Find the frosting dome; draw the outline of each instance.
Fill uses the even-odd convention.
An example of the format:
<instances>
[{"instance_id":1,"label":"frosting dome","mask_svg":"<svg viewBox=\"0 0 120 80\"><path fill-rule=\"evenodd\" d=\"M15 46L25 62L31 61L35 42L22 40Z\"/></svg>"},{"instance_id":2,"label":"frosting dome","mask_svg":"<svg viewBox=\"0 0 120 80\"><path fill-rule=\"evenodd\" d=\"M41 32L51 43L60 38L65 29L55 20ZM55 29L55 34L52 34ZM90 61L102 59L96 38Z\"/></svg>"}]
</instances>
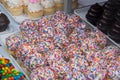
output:
<instances>
[{"instance_id":1,"label":"frosting dome","mask_svg":"<svg viewBox=\"0 0 120 80\"><path fill-rule=\"evenodd\" d=\"M44 8L50 8L54 6L55 5L53 0L41 0L41 4L42 4Z\"/></svg>"}]
</instances>

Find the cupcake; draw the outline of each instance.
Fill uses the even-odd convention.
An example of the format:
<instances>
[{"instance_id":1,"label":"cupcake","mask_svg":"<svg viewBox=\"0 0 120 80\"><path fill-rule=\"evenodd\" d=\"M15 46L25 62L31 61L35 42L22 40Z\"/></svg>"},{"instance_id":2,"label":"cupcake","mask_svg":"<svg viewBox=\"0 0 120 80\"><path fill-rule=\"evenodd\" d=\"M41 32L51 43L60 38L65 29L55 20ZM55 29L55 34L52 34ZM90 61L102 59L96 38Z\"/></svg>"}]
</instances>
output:
<instances>
[{"instance_id":1,"label":"cupcake","mask_svg":"<svg viewBox=\"0 0 120 80\"><path fill-rule=\"evenodd\" d=\"M31 19L35 18L39 18L39 17L43 16L43 8L41 4L40 4L38 0L29 0L28 8L26 14L27 12L28 17L32 18Z\"/></svg>"},{"instance_id":2,"label":"cupcake","mask_svg":"<svg viewBox=\"0 0 120 80\"><path fill-rule=\"evenodd\" d=\"M5 6L8 11L14 16L18 16L23 14L23 7L22 0L6 0L6 2Z\"/></svg>"},{"instance_id":3,"label":"cupcake","mask_svg":"<svg viewBox=\"0 0 120 80\"><path fill-rule=\"evenodd\" d=\"M62 0L54 0L55 4L56 11L63 10L64 5L64 1Z\"/></svg>"},{"instance_id":4,"label":"cupcake","mask_svg":"<svg viewBox=\"0 0 120 80\"><path fill-rule=\"evenodd\" d=\"M29 43L30 41L32 45L33 44L37 42L39 42L40 38L39 33L37 29L37 25L35 21L31 20L27 20L23 21L23 22L20 26L21 33L23 38L29 41Z\"/></svg>"},{"instance_id":5,"label":"cupcake","mask_svg":"<svg viewBox=\"0 0 120 80\"><path fill-rule=\"evenodd\" d=\"M111 2L113 1L109 1L105 3L103 7L104 9L103 14L99 19L97 23L97 27L103 32L106 34L107 34L107 31L111 28L113 23L114 23L114 15L116 12L116 7L115 3Z\"/></svg>"},{"instance_id":6,"label":"cupcake","mask_svg":"<svg viewBox=\"0 0 120 80\"><path fill-rule=\"evenodd\" d=\"M111 38L117 42L120 42L120 10L119 10L116 15L115 18L115 22L112 27L108 32L108 34L110 37Z\"/></svg>"},{"instance_id":7,"label":"cupcake","mask_svg":"<svg viewBox=\"0 0 120 80\"><path fill-rule=\"evenodd\" d=\"M101 6L97 3L95 4L93 4L88 11L86 15L87 20L91 23L91 24L96 25L96 22L100 16L101 16L103 11L102 6Z\"/></svg>"},{"instance_id":8,"label":"cupcake","mask_svg":"<svg viewBox=\"0 0 120 80\"><path fill-rule=\"evenodd\" d=\"M72 0L72 9L73 9L77 8L78 4L78 0Z\"/></svg>"},{"instance_id":9,"label":"cupcake","mask_svg":"<svg viewBox=\"0 0 120 80\"><path fill-rule=\"evenodd\" d=\"M116 6L117 6L115 2L113 1L109 1L111 0L107 1L104 5L104 12L106 12L110 11L112 13L116 10Z\"/></svg>"},{"instance_id":10,"label":"cupcake","mask_svg":"<svg viewBox=\"0 0 120 80\"><path fill-rule=\"evenodd\" d=\"M97 30L93 30L87 34L86 35L87 37L83 40L81 42L81 50L86 53L89 53L91 51L97 52L95 51L103 49L106 45L106 41L107 43L106 38L106 37L101 31ZM88 36L89 36L89 37L88 38Z\"/></svg>"},{"instance_id":11,"label":"cupcake","mask_svg":"<svg viewBox=\"0 0 120 80\"><path fill-rule=\"evenodd\" d=\"M5 31L8 26L10 22L8 18L5 14L0 12L0 32Z\"/></svg>"},{"instance_id":12,"label":"cupcake","mask_svg":"<svg viewBox=\"0 0 120 80\"><path fill-rule=\"evenodd\" d=\"M41 3L44 8L44 15L50 15L54 13L55 11L55 5L53 0L41 0Z\"/></svg>"},{"instance_id":13,"label":"cupcake","mask_svg":"<svg viewBox=\"0 0 120 80\"><path fill-rule=\"evenodd\" d=\"M98 30L99 28L102 32L107 33L107 31L111 28L111 24L112 25L114 21L113 22L113 18L112 14L104 13L103 14L99 20L98 20L97 24Z\"/></svg>"},{"instance_id":14,"label":"cupcake","mask_svg":"<svg viewBox=\"0 0 120 80\"><path fill-rule=\"evenodd\" d=\"M16 57L15 52L17 51L18 47L22 42L22 36L21 35L17 33L18 34L14 34L10 35L7 39L6 37L6 51L11 55L15 57Z\"/></svg>"}]
</instances>

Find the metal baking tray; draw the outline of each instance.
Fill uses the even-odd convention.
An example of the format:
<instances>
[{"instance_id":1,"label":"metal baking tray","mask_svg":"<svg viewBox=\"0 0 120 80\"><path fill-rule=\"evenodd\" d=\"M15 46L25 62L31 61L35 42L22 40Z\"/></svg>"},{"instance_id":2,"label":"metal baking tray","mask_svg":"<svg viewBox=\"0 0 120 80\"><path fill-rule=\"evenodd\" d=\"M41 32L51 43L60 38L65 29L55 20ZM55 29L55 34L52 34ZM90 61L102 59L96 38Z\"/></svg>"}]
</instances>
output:
<instances>
[{"instance_id":1,"label":"metal baking tray","mask_svg":"<svg viewBox=\"0 0 120 80\"><path fill-rule=\"evenodd\" d=\"M31 80L29 78L24 71L16 61L13 57L6 52L3 46L0 45L0 55L1 55L6 58L10 60L10 62L14 65L15 69L16 69L21 72L23 72L26 77L26 80ZM0 43L1 43L1 42L0 41Z\"/></svg>"},{"instance_id":2,"label":"metal baking tray","mask_svg":"<svg viewBox=\"0 0 120 80\"><path fill-rule=\"evenodd\" d=\"M1 50L3 54L4 53L5 56L11 59L11 60L16 67L18 67L19 71L21 71L26 75L27 79L28 80L30 80L28 72L29 73L29 71L27 71L27 69L23 66L25 65L20 66L18 66L22 64L18 63L19 61L17 63L17 59L16 59L12 56L6 51L5 50L6 48L5 39L9 36L13 34L19 34L19 32L14 32L14 33L7 35L2 36L1 35L0 40L4 41L0 43L2 43L2 49L0 46L0 52ZM113 40L106 36L107 38L107 45L114 45L118 47L120 49L119 45L113 41ZM83 20L83 22L82 20L83 24L85 24L91 29L96 29L96 26L95 28L90 26L93 26L87 23ZM99 80L97 78L97 76L95 80ZM99 76L98 75L98 77L99 77Z\"/></svg>"},{"instance_id":3,"label":"metal baking tray","mask_svg":"<svg viewBox=\"0 0 120 80\"><path fill-rule=\"evenodd\" d=\"M5 41L7 37L13 34L19 34L19 30L17 33L17 31L13 33L0 36L0 40L3 41L1 43L3 47L3 50L5 50L6 46ZM22 65L23 66L19 66L21 64L17 63L17 62L15 58L14 58L10 55L8 54L10 53L6 52L6 55L11 56L12 58L15 62L21 69L22 67L22 71L26 74L25 75L29 77L28 73L27 75L28 72L27 72L25 67ZM120 50L120 46L107 36L106 35L107 39L107 45L114 45L118 47ZM82 19L82 23L87 25L90 29L97 29L97 28L83 20ZM29 78L27 79L29 80ZM97 80L97 79L96 78L96 80Z\"/></svg>"},{"instance_id":4,"label":"metal baking tray","mask_svg":"<svg viewBox=\"0 0 120 80\"><path fill-rule=\"evenodd\" d=\"M80 17L87 26L88 24L88 28L89 27L92 29L97 29L97 27L96 27L89 22L87 21L86 17L85 17L91 5L87 5L89 6L85 6L78 9L74 10L74 14L79 15L77 16L81 16ZM108 36L106 35L108 43L106 44L114 45L118 47L119 48L120 48L120 44L117 43ZM100 2L102 3L98 3L101 5L102 5L106 2Z\"/></svg>"}]
</instances>

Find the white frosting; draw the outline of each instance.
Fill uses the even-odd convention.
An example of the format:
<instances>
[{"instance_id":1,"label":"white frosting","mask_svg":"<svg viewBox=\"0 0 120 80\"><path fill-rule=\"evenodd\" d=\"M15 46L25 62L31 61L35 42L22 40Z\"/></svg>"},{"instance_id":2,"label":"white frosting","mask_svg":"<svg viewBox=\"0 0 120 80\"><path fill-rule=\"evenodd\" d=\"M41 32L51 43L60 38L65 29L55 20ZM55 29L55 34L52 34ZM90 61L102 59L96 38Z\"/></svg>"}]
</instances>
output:
<instances>
[{"instance_id":1,"label":"white frosting","mask_svg":"<svg viewBox=\"0 0 120 80\"><path fill-rule=\"evenodd\" d=\"M6 0L7 3L9 7L14 8L14 7L18 7L22 5L23 5L22 2L22 0Z\"/></svg>"},{"instance_id":2,"label":"white frosting","mask_svg":"<svg viewBox=\"0 0 120 80\"><path fill-rule=\"evenodd\" d=\"M29 4L29 0L23 0L23 4L26 6Z\"/></svg>"},{"instance_id":3,"label":"white frosting","mask_svg":"<svg viewBox=\"0 0 120 80\"><path fill-rule=\"evenodd\" d=\"M29 3L28 6L28 10L31 12L37 12L41 10L43 10L43 8L41 4L39 3Z\"/></svg>"},{"instance_id":4,"label":"white frosting","mask_svg":"<svg viewBox=\"0 0 120 80\"><path fill-rule=\"evenodd\" d=\"M42 4L44 8L50 8L54 6L55 5L53 0L41 0L41 4Z\"/></svg>"},{"instance_id":5,"label":"white frosting","mask_svg":"<svg viewBox=\"0 0 120 80\"><path fill-rule=\"evenodd\" d=\"M53 0L57 3L64 3L64 0Z\"/></svg>"}]
</instances>

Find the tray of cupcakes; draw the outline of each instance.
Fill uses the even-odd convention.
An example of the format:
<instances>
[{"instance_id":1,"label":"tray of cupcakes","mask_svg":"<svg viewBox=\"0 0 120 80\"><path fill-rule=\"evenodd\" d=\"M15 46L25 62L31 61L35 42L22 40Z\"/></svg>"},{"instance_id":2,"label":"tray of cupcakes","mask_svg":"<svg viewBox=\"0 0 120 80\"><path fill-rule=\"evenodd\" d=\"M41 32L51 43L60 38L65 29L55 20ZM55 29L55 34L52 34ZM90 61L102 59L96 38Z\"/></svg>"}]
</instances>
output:
<instances>
[{"instance_id":1,"label":"tray of cupcakes","mask_svg":"<svg viewBox=\"0 0 120 80\"><path fill-rule=\"evenodd\" d=\"M120 43L120 23L119 19L120 15L120 8L119 10L120 5L120 1L119 0L113 1L115 0L109 0L107 1L102 3L98 3L85 7L78 9L77 9L73 12L78 15L93 27L96 28L100 29L103 33L107 34L108 36L109 37L113 40L118 43Z\"/></svg>"},{"instance_id":2,"label":"tray of cupcakes","mask_svg":"<svg viewBox=\"0 0 120 80\"><path fill-rule=\"evenodd\" d=\"M55 5L53 0L14 0L10 1L12 0L8 0L4 1L6 0L1 0L1 6L5 9L3 10L7 10L8 12L13 18L17 23L20 23L26 19L31 19L36 20L40 18L41 16L46 15L50 15L54 13L55 11ZM59 9L63 8L62 7L61 5L63 4L60 4Z\"/></svg>"},{"instance_id":3,"label":"tray of cupcakes","mask_svg":"<svg viewBox=\"0 0 120 80\"><path fill-rule=\"evenodd\" d=\"M0 55L0 80L30 80L25 73L18 64L13 57L7 54L7 53L1 45L0 47L0 52L1 50Z\"/></svg>"},{"instance_id":4,"label":"tray of cupcakes","mask_svg":"<svg viewBox=\"0 0 120 80\"><path fill-rule=\"evenodd\" d=\"M40 17L48 15L52 15L55 11L62 10L63 10L64 4L64 0L2 0L0 1L1 3L0 5L5 9L3 10L7 10L8 12L13 18L17 23L21 23L26 19L38 20ZM73 7L72 7L73 9L76 8L78 3L77 0L73 0Z\"/></svg>"},{"instance_id":5,"label":"tray of cupcakes","mask_svg":"<svg viewBox=\"0 0 120 80\"><path fill-rule=\"evenodd\" d=\"M108 79L115 80L119 80L120 78L120 62L119 64L120 56L120 48L117 44L113 42L104 34L99 30L95 27L94 29L81 18L78 16L74 14L70 15L60 11L58 11L50 17L45 16L41 18L37 21L31 20L26 20L20 24L20 32L15 33L10 35L11 36L6 36L4 44L4 49L7 51L8 55L12 55L13 57L17 59L18 63L25 68L25 72L30 78L32 80L42 79L47 80L76 80L76 79L80 80L84 79L93 80L110 80ZM4 39L1 36L0 39Z\"/></svg>"}]
</instances>

